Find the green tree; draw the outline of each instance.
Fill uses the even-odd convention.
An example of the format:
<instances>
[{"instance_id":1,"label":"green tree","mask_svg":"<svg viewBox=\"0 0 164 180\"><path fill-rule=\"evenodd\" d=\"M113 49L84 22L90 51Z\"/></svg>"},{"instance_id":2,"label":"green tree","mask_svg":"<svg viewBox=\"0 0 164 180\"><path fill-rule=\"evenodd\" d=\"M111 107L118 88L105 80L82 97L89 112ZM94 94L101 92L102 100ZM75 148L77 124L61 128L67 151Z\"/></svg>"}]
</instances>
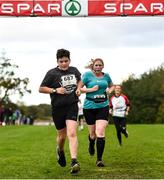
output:
<instances>
[{"instance_id":1,"label":"green tree","mask_svg":"<svg viewBox=\"0 0 164 180\"><path fill-rule=\"evenodd\" d=\"M51 106L47 104L41 104L37 106L38 112L37 111L37 116L39 119L48 120L52 118L51 115L52 117L51 113L52 115L51 110Z\"/></svg>"},{"instance_id":2,"label":"green tree","mask_svg":"<svg viewBox=\"0 0 164 180\"><path fill-rule=\"evenodd\" d=\"M164 118L163 103L164 105L164 65L162 65L157 68L149 71L149 72L144 73L139 77L141 78L137 78L133 75L130 76L128 80L122 83L124 92L129 98L132 106L131 111L128 117L128 122L135 123L162 123Z\"/></svg>"},{"instance_id":3,"label":"green tree","mask_svg":"<svg viewBox=\"0 0 164 180\"><path fill-rule=\"evenodd\" d=\"M21 97L26 93L31 93L31 89L30 91L27 86L28 86L29 80L28 78L21 79L21 78L15 76L15 72L14 72L18 67L17 65L11 64L11 60L5 57L4 52L0 58L0 99L2 103L7 103L11 101L10 98L13 95L18 93L20 96Z\"/></svg>"},{"instance_id":4,"label":"green tree","mask_svg":"<svg viewBox=\"0 0 164 180\"><path fill-rule=\"evenodd\" d=\"M160 105L158 111L157 118L156 119L156 123L164 123L164 103Z\"/></svg>"},{"instance_id":5,"label":"green tree","mask_svg":"<svg viewBox=\"0 0 164 180\"><path fill-rule=\"evenodd\" d=\"M23 104L21 104L20 106L19 104L19 109L20 109L23 115L28 116L32 116L34 120L49 120L52 118L51 115L52 117L51 113L52 115L51 110L51 105L47 104L43 104L35 105L27 106Z\"/></svg>"}]
</instances>

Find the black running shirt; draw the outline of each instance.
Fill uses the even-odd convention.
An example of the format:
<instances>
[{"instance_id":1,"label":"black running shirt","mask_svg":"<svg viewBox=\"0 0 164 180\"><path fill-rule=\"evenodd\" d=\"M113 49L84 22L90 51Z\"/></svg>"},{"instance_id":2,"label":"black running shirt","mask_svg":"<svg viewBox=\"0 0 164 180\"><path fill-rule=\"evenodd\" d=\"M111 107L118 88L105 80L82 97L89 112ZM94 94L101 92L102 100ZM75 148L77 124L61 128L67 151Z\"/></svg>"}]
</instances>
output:
<instances>
[{"instance_id":1,"label":"black running shirt","mask_svg":"<svg viewBox=\"0 0 164 180\"><path fill-rule=\"evenodd\" d=\"M51 88L55 88L64 87L66 90L66 94L58 94L56 93L50 94L52 108L53 107L67 106L72 104L76 102L78 102L78 98L75 93L75 92L77 88L77 84L81 79L81 75L77 68L73 67L70 67L66 70L60 70L57 66L56 68L49 70L45 76L41 84L41 87L45 87L44 86Z\"/></svg>"}]
</instances>

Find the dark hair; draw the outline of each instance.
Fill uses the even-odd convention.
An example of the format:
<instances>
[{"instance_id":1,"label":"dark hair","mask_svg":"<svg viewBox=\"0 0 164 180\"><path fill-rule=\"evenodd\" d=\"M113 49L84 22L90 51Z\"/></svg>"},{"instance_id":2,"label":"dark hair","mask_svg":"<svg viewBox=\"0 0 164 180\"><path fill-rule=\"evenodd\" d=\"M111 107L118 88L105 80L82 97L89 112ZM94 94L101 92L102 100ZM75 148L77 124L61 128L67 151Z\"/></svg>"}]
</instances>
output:
<instances>
[{"instance_id":1,"label":"dark hair","mask_svg":"<svg viewBox=\"0 0 164 180\"><path fill-rule=\"evenodd\" d=\"M68 57L70 60L70 52L68 50L64 49L58 49L56 55L57 61L59 58Z\"/></svg>"}]
</instances>

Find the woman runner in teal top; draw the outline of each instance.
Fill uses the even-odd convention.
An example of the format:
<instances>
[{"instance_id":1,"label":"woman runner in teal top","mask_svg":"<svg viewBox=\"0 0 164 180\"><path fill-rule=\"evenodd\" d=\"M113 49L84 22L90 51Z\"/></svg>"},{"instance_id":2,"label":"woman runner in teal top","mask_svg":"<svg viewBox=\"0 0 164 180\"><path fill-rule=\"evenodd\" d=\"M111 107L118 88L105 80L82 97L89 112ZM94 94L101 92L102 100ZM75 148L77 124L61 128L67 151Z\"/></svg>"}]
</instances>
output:
<instances>
[{"instance_id":1,"label":"woman runner in teal top","mask_svg":"<svg viewBox=\"0 0 164 180\"><path fill-rule=\"evenodd\" d=\"M108 106L108 101L109 103L107 96L106 90L108 87L110 83L111 86L112 81L109 75L110 74L104 73L102 77L99 77L95 76L94 72L92 71L89 72L86 72L83 76L83 80L82 80L86 87L87 88L91 88L95 86L99 87L98 88L97 90L89 93L86 93L86 98L84 102L84 109L91 109L102 108ZM95 100L96 99L98 100L100 98L105 98L104 101L100 102L101 103L95 103L94 99Z\"/></svg>"},{"instance_id":2,"label":"woman runner in teal top","mask_svg":"<svg viewBox=\"0 0 164 180\"><path fill-rule=\"evenodd\" d=\"M105 145L105 130L108 124L109 108L109 104L108 95L112 92L114 87L111 79L108 73L103 73L102 70L104 67L104 63L102 59L96 58L98 59L92 60L92 64L90 67L91 71L87 72L82 76L82 80L83 86L81 89L82 93L86 93L86 98L85 98L83 110L87 125L88 125L89 133L88 140L89 138L89 148L88 148L90 155L94 155L95 151L95 147L94 146L96 140L97 155L97 159L96 164L99 168L104 166L104 162L102 160L103 153Z\"/></svg>"}]
</instances>

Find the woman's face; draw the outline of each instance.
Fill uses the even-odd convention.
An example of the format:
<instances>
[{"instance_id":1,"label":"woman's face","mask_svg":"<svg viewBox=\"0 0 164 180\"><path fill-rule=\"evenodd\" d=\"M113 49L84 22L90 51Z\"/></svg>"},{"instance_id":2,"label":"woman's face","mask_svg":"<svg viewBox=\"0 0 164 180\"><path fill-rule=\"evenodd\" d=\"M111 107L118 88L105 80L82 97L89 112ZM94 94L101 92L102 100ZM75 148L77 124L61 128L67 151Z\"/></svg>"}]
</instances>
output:
<instances>
[{"instance_id":1,"label":"woman's face","mask_svg":"<svg viewBox=\"0 0 164 180\"><path fill-rule=\"evenodd\" d=\"M69 68L70 60L68 57L61 57L63 58L59 58L57 62L60 69L65 70L67 70Z\"/></svg>"},{"instance_id":2,"label":"woman's face","mask_svg":"<svg viewBox=\"0 0 164 180\"><path fill-rule=\"evenodd\" d=\"M98 60L98 61L95 62L93 66L93 69L96 73L101 72L103 71L101 70L105 67L104 66L102 62Z\"/></svg>"},{"instance_id":3,"label":"woman's face","mask_svg":"<svg viewBox=\"0 0 164 180\"><path fill-rule=\"evenodd\" d=\"M121 86L116 85L115 88L115 93L117 94L121 94L122 88L121 90Z\"/></svg>"}]
</instances>

